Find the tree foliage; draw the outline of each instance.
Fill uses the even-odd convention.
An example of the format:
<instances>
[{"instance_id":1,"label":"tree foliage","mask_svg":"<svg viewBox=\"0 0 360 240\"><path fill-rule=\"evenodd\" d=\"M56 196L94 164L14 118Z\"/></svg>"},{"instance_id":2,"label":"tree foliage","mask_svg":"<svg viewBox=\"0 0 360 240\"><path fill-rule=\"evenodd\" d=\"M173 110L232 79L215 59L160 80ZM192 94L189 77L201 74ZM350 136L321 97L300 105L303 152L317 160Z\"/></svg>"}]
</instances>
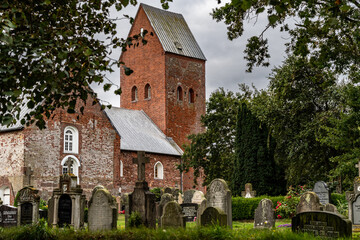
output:
<instances>
[{"instance_id":1,"label":"tree foliage","mask_svg":"<svg viewBox=\"0 0 360 240\"><path fill-rule=\"evenodd\" d=\"M224 21L228 28L228 37L231 41L242 35L244 31L244 21L247 21L262 14L266 14L268 21L264 30L256 36L251 37L248 41L247 47L245 51L248 62L248 71L252 70L254 66L269 66L268 40L264 36L264 32L269 28L274 28L279 26L281 31L285 31L289 33L290 37L287 47L287 51L291 51L298 56L308 57L312 62L320 67L332 67L337 71L341 73L348 73L348 71L358 71L360 60L360 1L356 0L280 0L276 1L262 0L227 0L224 6L214 9L212 13L213 18L218 21ZM220 3L225 1L217 0Z\"/></svg>"},{"instance_id":2,"label":"tree foliage","mask_svg":"<svg viewBox=\"0 0 360 240\"><path fill-rule=\"evenodd\" d=\"M188 138L191 140L191 144L184 147L182 171L193 167L195 171L195 176L198 177L202 168L205 174L204 184L207 185L215 178L222 178L227 181L231 181L233 166L234 147L236 123L236 116L239 103L239 96L231 92L227 92L222 88L212 93L206 105L206 114L202 116L201 121L206 130L204 133L190 135Z\"/></svg>"},{"instance_id":3,"label":"tree foliage","mask_svg":"<svg viewBox=\"0 0 360 240\"><path fill-rule=\"evenodd\" d=\"M130 46L135 46L141 43L146 43L145 39L139 35L124 39L118 38L116 30L116 19L110 19L110 8L115 7L118 11L130 4L137 5L136 0L8 0L3 0L0 4L0 85L1 89L0 96L0 124L8 125L20 120L22 124L35 122L41 128L45 127L44 115L49 118L55 108L66 108L69 113L74 113L76 104L79 99L85 101L90 94L96 100L96 94L89 88L89 84L104 84L104 90L108 91L113 83L109 81L104 81L105 72L112 72L112 65L123 65L126 74L131 74L132 70L115 60L109 58L112 49L119 47L124 50ZM19 115L24 103L32 111L24 116ZM168 0L161 0L164 7L168 8ZM120 94L121 90L117 87L115 93ZM100 40L101 35L106 40Z\"/></svg>"}]
</instances>

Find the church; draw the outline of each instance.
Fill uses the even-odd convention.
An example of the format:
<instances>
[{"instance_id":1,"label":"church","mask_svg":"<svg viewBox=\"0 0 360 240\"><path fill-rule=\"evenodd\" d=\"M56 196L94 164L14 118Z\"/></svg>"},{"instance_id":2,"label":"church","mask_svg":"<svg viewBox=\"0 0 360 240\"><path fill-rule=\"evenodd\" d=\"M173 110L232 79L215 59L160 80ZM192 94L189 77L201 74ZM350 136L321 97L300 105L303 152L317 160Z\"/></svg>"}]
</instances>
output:
<instances>
[{"instance_id":1,"label":"church","mask_svg":"<svg viewBox=\"0 0 360 240\"><path fill-rule=\"evenodd\" d=\"M92 105L93 98L88 100L83 113L78 120L75 114L70 114L62 109L55 110L53 116L46 121L46 129L40 130L35 126L25 126L18 123L9 127L0 126L0 197L5 204L13 204L17 192L25 186L30 185L38 189L42 199L48 200L53 190L58 187L59 176L64 173L73 173L88 199L95 185L103 185L114 195L132 192L137 178L137 165L132 162L139 151L143 151L150 160L145 169L145 178L150 188L159 187L176 187L183 191L192 188L203 190L202 185L194 186L193 179L193 172L181 173L177 168L181 164L182 146L188 142L187 136L204 130L199 119L205 112L205 65L206 59L182 15L149 6L141 3L129 34L131 36L146 31L147 44L129 48L121 54L120 60L135 72L128 77L121 68L120 86L122 90L120 107L102 110L100 104ZM24 107L22 114L30 110Z\"/></svg>"}]
</instances>

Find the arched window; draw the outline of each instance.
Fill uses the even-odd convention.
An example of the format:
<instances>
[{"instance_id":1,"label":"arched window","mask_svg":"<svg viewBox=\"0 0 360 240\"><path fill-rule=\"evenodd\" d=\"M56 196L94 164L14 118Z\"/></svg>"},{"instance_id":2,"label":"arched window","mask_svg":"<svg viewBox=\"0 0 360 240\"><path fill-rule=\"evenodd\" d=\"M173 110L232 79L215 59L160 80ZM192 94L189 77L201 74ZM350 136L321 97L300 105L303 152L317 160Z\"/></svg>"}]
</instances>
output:
<instances>
[{"instance_id":1,"label":"arched window","mask_svg":"<svg viewBox=\"0 0 360 240\"><path fill-rule=\"evenodd\" d=\"M123 177L123 163L124 162L120 161L120 177Z\"/></svg>"},{"instance_id":2,"label":"arched window","mask_svg":"<svg viewBox=\"0 0 360 240\"><path fill-rule=\"evenodd\" d=\"M151 99L151 88L150 84L146 84L145 88L144 91L145 89L144 94L144 98L147 99Z\"/></svg>"},{"instance_id":3,"label":"arched window","mask_svg":"<svg viewBox=\"0 0 360 240\"><path fill-rule=\"evenodd\" d=\"M131 91L131 100L133 101L137 101L138 99L138 91L136 86L133 86L132 90Z\"/></svg>"},{"instance_id":4,"label":"arched window","mask_svg":"<svg viewBox=\"0 0 360 240\"><path fill-rule=\"evenodd\" d=\"M194 103L195 98L194 93L194 91L191 87L189 90L189 97L188 95L189 99L189 103Z\"/></svg>"},{"instance_id":5,"label":"arched window","mask_svg":"<svg viewBox=\"0 0 360 240\"><path fill-rule=\"evenodd\" d=\"M157 179L163 179L163 166L161 162L157 162L154 166L154 178Z\"/></svg>"},{"instance_id":6,"label":"arched window","mask_svg":"<svg viewBox=\"0 0 360 240\"><path fill-rule=\"evenodd\" d=\"M78 130L74 127L70 126L66 126L64 130L64 153L73 153L78 154L78 141L79 143Z\"/></svg>"},{"instance_id":7,"label":"arched window","mask_svg":"<svg viewBox=\"0 0 360 240\"><path fill-rule=\"evenodd\" d=\"M78 177L77 180L78 185L79 183L79 172L80 162L75 156L71 155L67 156L61 161L62 170L61 174L72 174ZM70 165L70 170L69 168Z\"/></svg>"},{"instance_id":8,"label":"arched window","mask_svg":"<svg viewBox=\"0 0 360 240\"><path fill-rule=\"evenodd\" d=\"M177 91L177 99L178 101L182 101L183 99L183 92L181 86L178 86Z\"/></svg>"},{"instance_id":9,"label":"arched window","mask_svg":"<svg viewBox=\"0 0 360 240\"><path fill-rule=\"evenodd\" d=\"M2 187L0 189L0 197L3 202L3 205L10 205L10 188L6 186Z\"/></svg>"}]
</instances>

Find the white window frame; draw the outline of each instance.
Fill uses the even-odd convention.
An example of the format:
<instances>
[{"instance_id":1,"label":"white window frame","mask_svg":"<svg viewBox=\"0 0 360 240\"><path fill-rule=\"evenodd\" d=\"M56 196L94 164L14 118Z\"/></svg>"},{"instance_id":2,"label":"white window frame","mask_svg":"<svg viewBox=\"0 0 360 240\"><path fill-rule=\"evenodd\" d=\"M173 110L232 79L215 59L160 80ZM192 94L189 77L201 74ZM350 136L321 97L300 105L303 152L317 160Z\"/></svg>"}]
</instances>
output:
<instances>
[{"instance_id":1,"label":"white window frame","mask_svg":"<svg viewBox=\"0 0 360 240\"><path fill-rule=\"evenodd\" d=\"M163 164L159 161L155 163L154 168L154 179L163 179L164 173L163 175L164 171Z\"/></svg>"},{"instance_id":2,"label":"white window frame","mask_svg":"<svg viewBox=\"0 0 360 240\"><path fill-rule=\"evenodd\" d=\"M123 177L123 163L120 159L120 177Z\"/></svg>"},{"instance_id":3,"label":"white window frame","mask_svg":"<svg viewBox=\"0 0 360 240\"><path fill-rule=\"evenodd\" d=\"M11 197L10 188L8 186L4 186L0 188L0 197L3 202L3 205L10 205L10 195Z\"/></svg>"},{"instance_id":4,"label":"white window frame","mask_svg":"<svg viewBox=\"0 0 360 240\"><path fill-rule=\"evenodd\" d=\"M79 150L78 152L79 140L79 136L77 128L76 128L72 126L66 126L64 130L63 148L64 152L65 153L69 153L78 154ZM67 139L67 133L69 130L72 134L72 140ZM72 148L71 150L67 149L66 148L67 145L68 147L71 142Z\"/></svg>"},{"instance_id":5,"label":"white window frame","mask_svg":"<svg viewBox=\"0 0 360 240\"><path fill-rule=\"evenodd\" d=\"M76 177L77 175L77 181L78 185L80 183L79 180L79 168L81 165L80 166L80 161L73 155L69 155L65 157L64 157L62 161L61 162L61 166L62 166L60 175L64 174L63 173L63 169L68 167L65 165L68 159L71 158L71 159L75 161L74 162L72 170L72 175L73 173Z\"/></svg>"}]
</instances>

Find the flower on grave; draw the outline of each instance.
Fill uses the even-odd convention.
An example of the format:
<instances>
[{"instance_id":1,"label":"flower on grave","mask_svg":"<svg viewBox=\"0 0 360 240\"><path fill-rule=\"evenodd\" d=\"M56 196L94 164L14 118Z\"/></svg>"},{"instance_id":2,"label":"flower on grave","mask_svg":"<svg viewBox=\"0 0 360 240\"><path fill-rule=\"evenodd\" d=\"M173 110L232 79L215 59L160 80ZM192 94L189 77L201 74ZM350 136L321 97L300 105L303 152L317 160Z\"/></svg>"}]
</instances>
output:
<instances>
[{"instance_id":1,"label":"flower on grave","mask_svg":"<svg viewBox=\"0 0 360 240\"><path fill-rule=\"evenodd\" d=\"M194 223L196 221L196 217L194 217Z\"/></svg>"},{"instance_id":2,"label":"flower on grave","mask_svg":"<svg viewBox=\"0 0 360 240\"><path fill-rule=\"evenodd\" d=\"M279 213L277 216L278 219L281 219L282 217Z\"/></svg>"}]
</instances>

